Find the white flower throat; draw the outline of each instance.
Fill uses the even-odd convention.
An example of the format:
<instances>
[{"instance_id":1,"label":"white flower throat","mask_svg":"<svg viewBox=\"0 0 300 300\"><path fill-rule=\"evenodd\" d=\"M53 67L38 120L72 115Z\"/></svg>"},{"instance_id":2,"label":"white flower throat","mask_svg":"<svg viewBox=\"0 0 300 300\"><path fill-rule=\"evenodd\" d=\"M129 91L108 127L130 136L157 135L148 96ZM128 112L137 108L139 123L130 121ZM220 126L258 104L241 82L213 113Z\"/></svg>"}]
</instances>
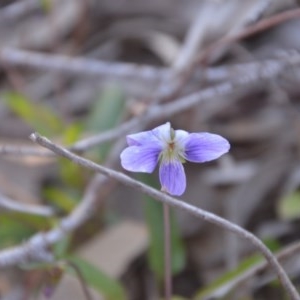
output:
<instances>
[{"instance_id":1,"label":"white flower throat","mask_svg":"<svg viewBox=\"0 0 300 300\"><path fill-rule=\"evenodd\" d=\"M159 157L160 161L166 161L168 162L177 160L183 163L185 162L184 153L184 146L180 141L176 139L176 133L174 129L170 127L170 135L168 136L161 136L160 138L163 143L163 149Z\"/></svg>"}]
</instances>

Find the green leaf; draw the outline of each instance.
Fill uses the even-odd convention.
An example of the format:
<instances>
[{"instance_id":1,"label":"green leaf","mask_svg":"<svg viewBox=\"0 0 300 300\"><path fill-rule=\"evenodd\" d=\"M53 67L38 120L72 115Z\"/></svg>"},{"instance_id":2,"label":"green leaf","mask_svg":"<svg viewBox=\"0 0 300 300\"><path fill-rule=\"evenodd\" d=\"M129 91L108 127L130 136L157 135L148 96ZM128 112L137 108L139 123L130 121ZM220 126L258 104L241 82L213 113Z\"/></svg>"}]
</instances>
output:
<instances>
[{"instance_id":1,"label":"green leaf","mask_svg":"<svg viewBox=\"0 0 300 300\"><path fill-rule=\"evenodd\" d=\"M242 275L250 269L256 265L257 265L263 261L263 256L255 254L243 260L239 264L235 269L227 272L221 276L209 285L199 291L196 296L195 300L202 299L205 297L211 296L219 290L224 294L224 296L230 292L230 287L232 283L234 283L235 279ZM277 240L272 238L268 238L263 240L264 244L273 252L280 250L280 244ZM226 286L229 287L227 290Z\"/></svg>"},{"instance_id":2,"label":"green leaf","mask_svg":"<svg viewBox=\"0 0 300 300\"><path fill-rule=\"evenodd\" d=\"M41 6L45 13L46 12L50 12L53 7L53 5L51 1L49 0L39 0L41 4Z\"/></svg>"},{"instance_id":3,"label":"green leaf","mask_svg":"<svg viewBox=\"0 0 300 300\"><path fill-rule=\"evenodd\" d=\"M1 214L0 217L0 248L3 248L11 246L15 244L17 244L28 238L35 232L32 227L27 226L23 226L25 225L21 222L17 222L10 218L10 216L5 214Z\"/></svg>"},{"instance_id":4,"label":"green leaf","mask_svg":"<svg viewBox=\"0 0 300 300\"><path fill-rule=\"evenodd\" d=\"M3 96L4 102L8 108L12 111L35 130L39 132L48 136L52 136L61 133L63 129L63 123L55 114L50 108L45 106L40 103L34 103L21 94L10 92L12 93L7 93Z\"/></svg>"},{"instance_id":5,"label":"green leaf","mask_svg":"<svg viewBox=\"0 0 300 300\"><path fill-rule=\"evenodd\" d=\"M204 288L199 291L195 297L195 300L201 300L205 298L203 297L207 297L211 296L219 290L223 290L222 291L226 296L227 292L223 291L226 285L230 285L230 283L234 281L234 279L238 277L255 265L263 260L261 256L257 255L254 255L249 257L244 260L233 270L231 270L227 272L210 284Z\"/></svg>"},{"instance_id":6,"label":"green leaf","mask_svg":"<svg viewBox=\"0 0 300 300\"><path fill-rule=\"evenodd\" d=\"M60 174L61 179L62 178L63 183L73 189L82 190L85 184L85 175L87 174L86 170L83 170L82 167L68 160L63 158L58 159ZM71 145L81 138L81 135L83 131L83 126L79 123L73 123L66 128L63 132L62 137L64 145Z\"/></svg>"},{"instance_id":7,"label":"green leaf","mask_svg":"<svg viewBox=\"0 0 300 300\"><path fill-rule=\"evenodd\" d=\"M159 280L163 279L164 273L164 239L163 208L162 204L151 198L147 196L143 196L145 200L145 209L146 221L149 232L150 238L150 245L148 254L150 267L156 275ZM171 246L172 252L171 263L172 273L176 274L183 270L186 260L186 255L184 246L175 217L171 210L170 222L171 234ZM153 176L141 175L138 177L142 178L145 183L151 186L158 187L157 182L153 180Z\"/></svg>"},{"instance_id":8,"label":"green leaf","mask_svg":"<svg viewBox=\"0 0 300 300\"><path fill-rule=\"evenodd\" d=\"M263 240L264 244L273 252L280 250L281 246L279 241L278 240L271 237L269 237L264 239Z\"/></svg>"},{"instance_id":9,"label":"green leaf","mask_svg":"<svg viewBox=\"0 0 300 300\"><path fill-rule=\"evenodd\" d=\"M80 139L84 129L82 124L78 122L68 125L64 130L63 133L63 144L66 145L71 145Z\"/></svg>"},{"instance_id":10,"label":"green leaf","mask_svg":"<svg viewBox=\"0 0 300 300\"><path fill-rule=\"evenodd\" d=\"M123 288L120 283L113 279L108 276L98 269L93 265L86 261L78 257L73 256L66 259L76 265L79 269L86 283L105 296L105 299L110 300L123 300L127 299L125 295L125 292ZM69 273L74 275L74 270L71 268L66 268Z\"/></svg>"},{"instance_id":11,"label":"green leaf","mask_svg":"<svg viewBox=\"0 0 300 300\"><path fill-rule=\"evenodd\" d=\"M64 158L59 158L58 161L60 169L60 176L62 180L67 186L72 187L75 189L80 190L84 187L85 181L85 175L89 172L80 166L69 160Z\"/></svg>"},{"instance_id":12,"label":"green leaf","mask_svg":"<svg viewBox=\"0 0 300 300\"><path fill-rule=\"evenodd\" d=\"M16 212L4 212L0 214L0 247L6 247L14 244L19 243L28 238L37 231L47 230L51 227L54 219L53 218L43 217L35 215L28 214Z\"/></svg>"},{"instance_id":13,"label":"green leaf","mask_svg":"<svg viewBox=\"0 0 300 300\"><path fill-rule=\"evenodd\" d=\"M279 201L277 206L277 210L278 214L282 220L292 220L296 219L300 217L300 192L298 191L297 191L293 193L286 196Z\"/></svg>"},{"instance_id":14,"label":"green leaf","mask_svg":"<svg viewBox=\"0 0 300 300\"><path fill-rule=\"evenodd\" d=\"M125 101L123 92L118 86L114 85L108 85L103 91L98 100L94 102L91 108L90 113L87 118L86 123L86 130L94 133L98 133L115 127L121 120L123 115ZM107 154L110 148L110 144L106 144L99 147L98 152L99 160L103 160Z\"/></svg>"}]
</instances>

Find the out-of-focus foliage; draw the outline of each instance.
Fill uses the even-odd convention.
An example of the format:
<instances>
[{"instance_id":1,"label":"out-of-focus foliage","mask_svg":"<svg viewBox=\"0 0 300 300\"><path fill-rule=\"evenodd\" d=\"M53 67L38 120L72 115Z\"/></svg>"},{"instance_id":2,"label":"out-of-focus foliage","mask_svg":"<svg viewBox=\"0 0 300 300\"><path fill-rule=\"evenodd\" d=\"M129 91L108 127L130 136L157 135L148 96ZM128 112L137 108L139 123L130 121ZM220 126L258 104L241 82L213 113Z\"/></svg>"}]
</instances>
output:
<instances>
[{"instance_id":1,"label":"out-of-focus foliage","mask_svg":"<svg viewBox=\"0 0 300 300\"><path fill-rule=\"evenodd\" d=\"M123 300L127 299L124 291L122 286L116 281L110 278L94 266L82 259L74 256L67 259L73 264L76 265L87 284L92 287L100 293L104 295L107 300ZM67 269L69 273L74 275L74 270L70 267Z\"/></svg>"},{"instance_id":2,"label":"out-of-focus foliage","mask_svg":"<svg viewBox=\"0 0 300 300\"><path fill-rule=\"evenodd\" d=\"M51 0L39 0L41 4L43 9L46 13L50 11L52 7L52 3Z\"/></svg>"},{"instance_id":3,"label":"out-of-focus foliage","mask_svg":"<svg viewBox=\"0 0 300 300\"><path fill-rule=\"evenodd\" d=\"M215 280L210 284L201 289L196 295L195 300L207 299L206 297L214 295L214 297L218 297L218 299L223 299L227 294L230 290L231 286L239 276L243 275L247 271L258 263L262 261L262 257L258 255L254 255L247 258L240 262L238 266L233 270L224 273L222 276Z\"/></svg>"},{"instance_id":4,"label":"out-of-focus foliage","mask_svg":"<svg viewBox=\"0 0 300 300\"><path fill-rule=\"evenodd\" d=\"M70 213L74 208L78 202L79 198L79 195L72 195L73 191L68 191L61 188L59 188L52 186L53 187L48 187L44 188L43 192L45 197L51 202L51 205L55 206L65 213Z\"/></svg>"},{"instance_id":5,"label":"out-of-focus foliage","mask_svg":"<svg viewBox=\"0 0 300 300\"><path fill-rule=\"evenodd\" d=\"M298 191L281 198L277 206L277 212L281 219L286 220L291 220L298 219L300 216L300 192Z\"/></svg>"},{"instance_id":6,"label":"out-of-focus foliage","mask_svg":"<svg viewBox=\"0 0 300 300\"><path fill-rule=\"evenodd\" d=\"M8 215L4 215L3 212L0 216L0 247L2 248L16 244L22 241L27 238L35 231L34 229L24 225L22 222L17 222Z\"/></svg>"},{"instance_id":7,"label":"out-of-focus foliage","mask_svg":"<svg viewBox=\"0 0 300 300\"><path fill-rule=\"evenodd\" d=\"M28 124L35 130L39 130L41 134L44 134L50 136L61 133L64 127L63 123L59 117L48 107L39 103L34 103L28 99L24 95L17 93L11 92L4 95L3 99L5 100L4 103L16 114Z\"/></svg>"},{"instance_id":8,"label":"out-of-focus foliage","mask_svg":"<svg viewBox=\"0 0 300 300\"><path fill-rule=\"evenodd\" d=\"M227 300L228 297L230 297L232 291L240 285L235 283L248 272L262 262L263 262L263 256L256 254L254 254L240 261L238 265L235 268L224 273L219 277L211 283L200 290L195 296L195 300L209 299L213 297L217 299L222 299ZM265 245L273 252L274 252L280 249L280 245L277 240L272 239L264 240Z\"/></svg>"},{"instance_id":9,"label":"out-of-focus foliage","mask_svg":"<svg viewBox=\"0 0 300 300\"><path fill-rule=\"evenodd\" d=\"M119 87L115 85L111 85L106 87L101 94L97 100L92 104L89 115L86 119L85 126L85 130L90 133L96 134L115 127L122 119L124 112L124 106L125 102L124 95L122 91ZM110 144L106 144L96 148L96 155L95 159L102 161L104 160L108 153L110 148Z\"/></svg>"},{"instance_id":10,"label":"out-of-focus foliage","mask_svg":"<svg viewBox=\"0 0 300 300\"><path fill-rule=\"evenodd\" d=\"M32 102L21 94L13 93L7 93L5 99L5 103L9 109L19 116L23 121L42 134L61 139L65 145L71 145L80 139L86 132L95 134L114 127L120 122L123 115L124 107L124 100L122 91L116 86L108 86L103 92L94 104L86 118L84 123L78 122L67 124L53 113L50 108L40 103L37 104ZM82 168L67 160L58 158L58 163L60 178L60 186L52 185L46 186L42 192L47 201L59 211L67 214L71 212L79 202L84 190L86 177L88 173L83 171ZM67 257L69 262L76 266L82 275L87 284L92 287L109 300L122 300L126 299L125 292L120 284L87 262L75 256L69 257L69 250L71 235L67 237L55 245L53 249L57 258L62 260ZM13 214L1 214L0 223L0 246L4 247L19 243L23 240L29 237L37 231L48 229L57 224L49 219L46 220L35 216L23 215L19 215L15 219ZM96 153L94 159L103 161L111 147L107 143L91 153ZM60 283L61 275L58 281L55 279L45 283L44 292L48 294L53 293L56 285ZM54 269L46 265L33 265L29 268L37 268ZM66 269L71 274L77 276L70 264Z\"/></svg>"},{"instance_id":11,"label":"out-of-focus foliage","mask_svg":"<svg viewBox=\"0 0 300 300\"><path fill-rule=\"evenodd\" d=\"M13 212L14 213L5 212L1 212L0 217L0 248L14 245L20 243L31 236L34 232L39 231L43 231L49 229L53 225L55 221L54 219L41 217L34 215L25 214Z\"/></svg>"}]
</instances>

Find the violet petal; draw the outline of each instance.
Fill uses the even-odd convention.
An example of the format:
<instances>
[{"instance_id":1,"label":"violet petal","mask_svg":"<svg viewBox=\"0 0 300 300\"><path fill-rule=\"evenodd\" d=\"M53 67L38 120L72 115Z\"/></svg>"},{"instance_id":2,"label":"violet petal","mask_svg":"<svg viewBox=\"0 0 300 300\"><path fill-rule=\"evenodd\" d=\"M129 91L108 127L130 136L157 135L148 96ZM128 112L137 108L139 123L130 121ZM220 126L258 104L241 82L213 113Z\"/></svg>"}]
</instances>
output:
<instances>
[{"instance_id":1,"label":"violet petal","mask_svg":"<svg viewBox=\"0 0 300 300\"><path fill-rule=\"evenodd\" d=\"M213 160L218 158L222 155L228 152L230 148L229 142L224 138L220 136L215 134L205 133L191 133L185 142L185 157L188 161L195 162L204 162Z\"/></svg>"},{"instance_id":2,"label":"violet petal","mask_svg":"<svg viewBox=\"0 0 300 300\"><path fill-rule=\"evenodd\" d=\"M145 131L138 133L127 135L127 142L129 146L141 146L148 145L154 143L161 144L161 138L168 137L169 139L170 135L170 123L168 122L164 124L157 127L152 130L149 131Z\"/></svg>"},{"instance_id":3,"label":"violet petal","mask_svg":"<svg viewBox=\"0 0 300 300\"><path fill-rule=\"evenodd\" d=\"M129 171L135 172L139 172L152 173L158 161L159 156L161 148L153 146L155 147L143 146L130 146L123 150L120 156L121 158L121 164L123 168Z\"/></svg>"},{"instance_id":4,"label":"violet petal","mask_svg":"<svg viewBox=\"0 0 300 300\"><path fill-rule=\"evenodd\" d=\"M157 138L153 135L152 131L144 131L139 133L127 135L127 144L130 146L141 146L147 144Z\"/></svg>"},{"instance_id":5,"label":"violet petal","mask_svg":"<svg viewBox=\"0 0 300 300\"><path fill-rule=\"evenodd\" d=\"M181 142L187 139L190 134L186 131L182 130L175 130L175 138L176 142Z\"/></svg>"},{"instance_id":6,"label":"violet petal","mask_svg":"<svg viewBox=\"0 0 300 300\"><path fill-rule=\"evenodd\" d=\"M177 195L179 196L183 194L186 188L186 178L183 166L181 162L176 160L172 160L174 161L162 161L160 165L159 174L160 180L162 187L162 189L169 193L171 195Z\"/></svg>"},{"instance_id":7,"label":"violet petal","mask_svg":"<svg viewBox=\"0 0 300 300\"><path fill-rule=\"evenodd\" d=\"M164 124L157 127L152 130L153 135L156 137L157 137L157 139L166 141L170 140L171 128L170 122L168 122Z\"/></svg>"}]
</instances>

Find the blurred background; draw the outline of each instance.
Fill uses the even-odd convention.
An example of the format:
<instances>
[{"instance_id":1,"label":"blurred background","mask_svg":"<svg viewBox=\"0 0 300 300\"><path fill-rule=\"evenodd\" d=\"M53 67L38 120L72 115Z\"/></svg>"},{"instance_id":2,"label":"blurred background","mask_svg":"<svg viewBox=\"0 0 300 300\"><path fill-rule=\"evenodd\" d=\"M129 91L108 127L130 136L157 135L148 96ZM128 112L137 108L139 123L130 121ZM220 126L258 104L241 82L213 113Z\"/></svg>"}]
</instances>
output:
<instances>
[{"instance_id":1,"label":"blurred background","mask_svg":"<svg viewBox=\"0 0 300 300\"><path fill-rule=\"evenodd\" d=\"M300 80L300 8L297 0L151 0L1 0L0 6L0 250L22 244L36 233L52 230L89 196L93 197L93 207L84 223L48 249L56 256L56 262L49 264L31 261L0 269L0 299L88 299L87 293L94 299L123 300L161 300L163 287L163 237L162 208L160 204L134 190L121 186L117 182L92 173L66 160L55 157L29 140L30 133L36 131L96 162L121 171L119 154L126 145L126 134L151 129L170 120L173 128L195 132L208 131L222 135L231 142L231 152L215 162L202 164L185 164L187 175L187 189L182 198L187 202L229 219L257 235L273 252L278 253L282 263L297 287L300 282L300 257L299 230L300 208L299 112ZM207 300L211 299L278 300L288 299L271 269L263 263L263 259L249 243L181 211L173 210L172 215L172 268L175 299ZM160 189L157 173L144 175L128 174L139 180Z\"/></svg>"}]
</instances>

